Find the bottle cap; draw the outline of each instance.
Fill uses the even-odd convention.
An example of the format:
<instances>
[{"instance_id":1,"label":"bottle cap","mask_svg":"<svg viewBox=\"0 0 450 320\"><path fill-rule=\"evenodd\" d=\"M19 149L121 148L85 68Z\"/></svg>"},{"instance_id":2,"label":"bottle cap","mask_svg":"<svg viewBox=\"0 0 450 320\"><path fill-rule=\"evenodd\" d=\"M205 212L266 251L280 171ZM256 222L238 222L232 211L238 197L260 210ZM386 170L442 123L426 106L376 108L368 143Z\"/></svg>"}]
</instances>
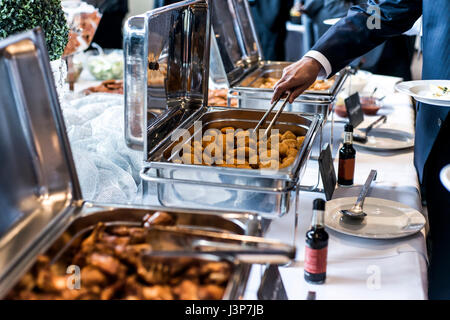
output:
<instances>
[{"instance_id":1,"label":"bottle cap","mask_svg":"<svg viewBox=\"0 0 450 320\"><path fill-rule=\"evenodd\" d=\"M353 132L353 126L350 124L346 124L344 129L346 133L347 132Z\"/></svg>"},{"instance_id":2,"label":"bottle cap","mask_svg":"<svg viewBox=\"0 0 450 320\"><path fill-rule=\"evenodd\" d=\"M313 210L320 210L324 211L325 209L325 201L323 199L317 198L319 199L315 199L313 203Z\"/></svg>"}]
</instances>

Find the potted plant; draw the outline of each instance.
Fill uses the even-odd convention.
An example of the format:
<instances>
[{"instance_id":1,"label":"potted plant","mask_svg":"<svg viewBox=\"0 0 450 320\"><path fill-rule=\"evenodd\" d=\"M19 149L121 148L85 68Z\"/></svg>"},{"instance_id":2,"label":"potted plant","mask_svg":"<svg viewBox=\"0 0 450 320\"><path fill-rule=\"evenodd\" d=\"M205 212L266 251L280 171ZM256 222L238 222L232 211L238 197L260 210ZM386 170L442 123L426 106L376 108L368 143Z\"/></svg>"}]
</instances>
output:
<instances>
[{"instance_id":1,"label":"potted plant","mask_svg":"<svg viewBox=\"0 0 450 320\"><path fill-rule=\"evenodd\" d=\"M64 83L67 72L65 64L61 58L68 42L69 28L67 24L64 12L61 5L61 0L0 0L0 39L5 38L11 35L29 30L37 27L41 27L44 33L47 47L54 75L57 88L61 89Z\"/></svg>"}]
</instances>

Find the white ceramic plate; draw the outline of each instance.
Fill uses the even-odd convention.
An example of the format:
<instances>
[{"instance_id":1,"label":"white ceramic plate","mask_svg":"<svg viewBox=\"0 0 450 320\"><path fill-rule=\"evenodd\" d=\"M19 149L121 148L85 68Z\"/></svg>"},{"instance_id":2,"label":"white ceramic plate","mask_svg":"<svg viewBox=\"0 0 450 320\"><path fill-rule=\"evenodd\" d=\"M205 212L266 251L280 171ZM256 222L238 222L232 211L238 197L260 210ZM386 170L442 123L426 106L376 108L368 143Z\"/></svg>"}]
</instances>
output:
<instances>
[{"instance_id":1,"label":"white ceramic plate","mask_svg":"<svg viewBox=\"0 0 450 320\"><path fill-rule=\"evenodd\" d=\"M411 148L414 146L414 135L410 133L398 130L385 128L373 128L370 132L368 137L368 141L365 143L355 141L352 143L356 146L368 149L379 151L388 151L401 150ZM361 129L362 132L366 129Z\"/></svg>"},{"instance_id":2,"label":"white ceramic plate","mask_svg":"<svg viewBox=\"0 0 450 320\"><path fill-rule=\"evenodd\" d=\"M364 211L367 215L363 221L343 219L340 209L350 209L356 201L356 197L347 197L345 198L340 198L329 201L326 205L325 218L325 223L326 227L341 233L358 237L374 239L392 239L405 237L419 232L424 226L426 222L425 218L420 212L401 203L393 201L377 198L366 198L364 205Z\"/></svg>"},{"instance_id":3,"label":"white ceramic plate","mask_svg":"<svg viewBox=\"0 0 450 320\"><path fill-rule=\"evenodd\" d=\"M450 107L450 95L446 95L440 97L432 95L434 94L433 87L440 86L446 87L450 88L450 80L422 80L418 81L411 81L398 83L396 86L396 90L409 95L413 97L417 100L424 103L432 105L443 106Z\"/></svg>"},{"instance_id":4,"label":"white ceramic plate","mask_svg":"<svg viewBox=\"0 0 450 320\"><path fill-rule=\"evenodd\" d=\"M440 178L442 183L449 192L450 190L450 164L449 164L442 169L440 173Z\"/></svg>"}]
</instances>

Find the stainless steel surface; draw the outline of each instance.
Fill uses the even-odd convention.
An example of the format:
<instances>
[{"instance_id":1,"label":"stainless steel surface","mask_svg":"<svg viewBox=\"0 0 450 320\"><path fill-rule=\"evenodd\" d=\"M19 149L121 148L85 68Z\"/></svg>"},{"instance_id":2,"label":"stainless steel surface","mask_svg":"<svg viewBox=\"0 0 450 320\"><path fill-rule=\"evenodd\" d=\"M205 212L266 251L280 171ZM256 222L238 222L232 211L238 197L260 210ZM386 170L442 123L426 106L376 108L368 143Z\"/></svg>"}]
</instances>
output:
<instances>
[{"instance_id":1,"label":"stainless steel surface","mask_svg":"<svg viewBox=\"0 0 450 320\"><path fill-rule=\"evenodd\" d=\"M243 108L266 109L272 98L273 94L273 89L255 88L251 86L252 82L264 75L264 68L268 74L275 73L281 76L282 70L289 63L273 62L261 62L261 67L248 76L249 79L244 79L241 84L238 84L230 89L228 97L229 104L233 98L238 102L238 107ZM348 76L348 68L342 70L336 75L334 85L330 90L320 91L306 91L301 95L291 104L287 104L286 110L291 112L314 113L321 114L323 121L327 121L330 110L329 107L334 101L337 95L340 91ZM249 87L242 85L247 83L250 85Z\"/></svg>"},{"instance_id":2,"label":"stainless steel surface","mask_svg":"<svg viewBox=\"0 0 450 320\"><path fill-rule=\"evenodd\" d=\"M172 151L177 145L178 136L168 135L158 143L154 149L148 150L148 156L145 167L141 173L141 177L144 181L144 195L156 183L158 199L162 205L172 207L184 207L214 210L225 210L255 212L269 218L281 216L288 211L291 200L291 192L294 191L302 176L308 160L313 142L320 127L320 116L287 113L283 113L274 128L278 129L282 132L290 130L297 135L306 136L303 144L297 155L295 162L287 168L279 170L256 170L171 163ZM234 109L213 107L201 111L190 118L183 125L174 129L174 133L187 130L191 138L210 128L222 128L226 126L231 126L242 129L253 129L263 114L263 111L246 109Z\"/></svg>"},{"instance_id":3,"label":"stainless steel surface","mask_svg":"<svg viewBox=\"0 0 450 320\"><path fill-rule=\"evenodd\" d=\"M22 269L28 265L28 258L36 254L70 217L77 212L76 203L82 198L73 162L49 62L44 38L41 31L32 31L0 41L0 132L2 136L0 140L0 202L1 206L0 225L0 287L14 279Z\"/></svg>"},{"instance_id":4,"label":"stainless steel surface","mask_svg":"<svg viewBox=\"0 0 450 320\"><path fill-rule=\"evenodd\" d=\"M341 213L345 216L352 219L363 219L367 214L363 212L364 201L370 189L371 185L371 184L375 179L376 181L377 171L372 169L365 183L362 187L361 191L356 201L356 202L351 209L343 209L342 208Z\"/></svg>"},{"instance_id":5,"label":"stainless steel surface","mask_svg":"<svg viewBox=\"0 0 450 320\"><path fill-rule=\"evenodd\" d=\"M254 135L256 133L257 133L260 128L265 122L267 118L272 112L272 111L278 103L280 101L281 97L280 96L275 102L271 104L271 106L266 112L256 126L253 130Z\"/></svg>"},{"instance_id":6,"label":"stainless steel surface","mask_svg":"<svg viewBox=\"0 0 450 320\"><path fill-rule=\"evenodd\" d=\"M165 125L158 122L159 119L147 114L152 110L163 110L157 113L173 113L172 107L179 108L181 122L184 118L184 114L188 114L206 103L208 91L209 66L210 16L207 1L201 0L192 0L178 3L150 11L140 16L131 17L126 23L124 29L125 77L125 135L128 146L135 149L142 150L147 141L143 138L150 127Z\"/></svg>"},{"instance_id":7,"label":"stainless steel surface","mask_svg":"<svg viewBox=\"0 0 450 320\"><path fill-rule=\"evenodd\" d=\"M227 257L232 256L240 262L251 264L271 264L284 265L292 261L295 257L296 251L295 247L278 242L264 239L259 237L243 236L241 235L237 236L232 234L198 230L190 228L166 226L155 226L150 229L160 231L173 232L179 235L187 236L182 250L177 249L173 250L169 249L155 250L143 253L147 256L159 256L163 257L182 256L196 256L202 253L212 254L216 256ZM197 239L199 237L205 239Z\"/></svg>"},{"instance_id":8,"label":"stainless steel surface","mask_svg":"<svg viewBox=\"0 0 450 320\"><path fill-rule=\"evenodd\" d=\"M218 55L213 55L212 62L214 66L218 65L225 73L225 77L229 86L232 87L244 77L257 68L259 62L264 60L250 11L248 1L244 0L229 0L225 1L211 1L212 13L211 22L214 32L212 39L212 46L217 48ZM216 76L223 76L212 73L212 78L214 82ZM213 71L216 68L212 67Z\"/></svg>"},{"instance_id":9,"label":"stainless steel surface","mask_svg":"<svg viewBox=\"0 0 450 320\"><path fill-rule=\"evenodd\" d=\"M259 63L258 68L241 81L234 86L230 92L229 98L233 97L233 93L237 92L237 98L238 100L240 95L244 95L241 99L247 98L271 100L273 93L273 88L255 88L253 85L256 80L267 77L277 78L281 78L284 67L285 68L291 64L290 62L280 62L264 61ZM335 98L341 89L349 73L349 68L344 68L335 75L333 84L331 88L327 90L307 90L294 101L303 104L324 105L328 105L333 102Z\"/></svg>"}]
</instances>

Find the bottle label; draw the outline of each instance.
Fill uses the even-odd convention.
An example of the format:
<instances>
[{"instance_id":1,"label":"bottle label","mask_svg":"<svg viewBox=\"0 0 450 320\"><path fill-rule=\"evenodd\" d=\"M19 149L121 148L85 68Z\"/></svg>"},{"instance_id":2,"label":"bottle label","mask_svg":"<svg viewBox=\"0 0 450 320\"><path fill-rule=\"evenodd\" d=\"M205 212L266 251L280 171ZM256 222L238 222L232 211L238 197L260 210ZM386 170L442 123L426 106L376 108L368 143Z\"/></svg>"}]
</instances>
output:
<instances>
[{"instance_id":1,"label":"bottle label","mask_svg":"<svg viewBox=\"0 0 450 320\"><path fill-rule=\"evenodd\" d=\"M353 132L345 132L344 139L344 144L352 144L353 142Z\"/></svg>"},{"instance_id":2,"label":"bottle label","mask_svg":"<svg viewBox=\"0 0 450 320\"><path fill-rule=\"evenodd\" d=\"M315 274L321 274L326 272L327 262L327 247L320 249L313 249L307 246L306 245L305 252L305 259L304 268L308 273Z\"/></svg>"},{"instance_id":3,"label":"bottle label","mask_svg":"<svg viewBox=\"0 0 450 320\"><path fill-rule=\"evenodd\" d=\"M341 159L339 160L339 164L338 173L339 179L348 180L353 180L354 176L355 162L355 158L351 158L353 159Z\"/></svg>"}]
</instances>

